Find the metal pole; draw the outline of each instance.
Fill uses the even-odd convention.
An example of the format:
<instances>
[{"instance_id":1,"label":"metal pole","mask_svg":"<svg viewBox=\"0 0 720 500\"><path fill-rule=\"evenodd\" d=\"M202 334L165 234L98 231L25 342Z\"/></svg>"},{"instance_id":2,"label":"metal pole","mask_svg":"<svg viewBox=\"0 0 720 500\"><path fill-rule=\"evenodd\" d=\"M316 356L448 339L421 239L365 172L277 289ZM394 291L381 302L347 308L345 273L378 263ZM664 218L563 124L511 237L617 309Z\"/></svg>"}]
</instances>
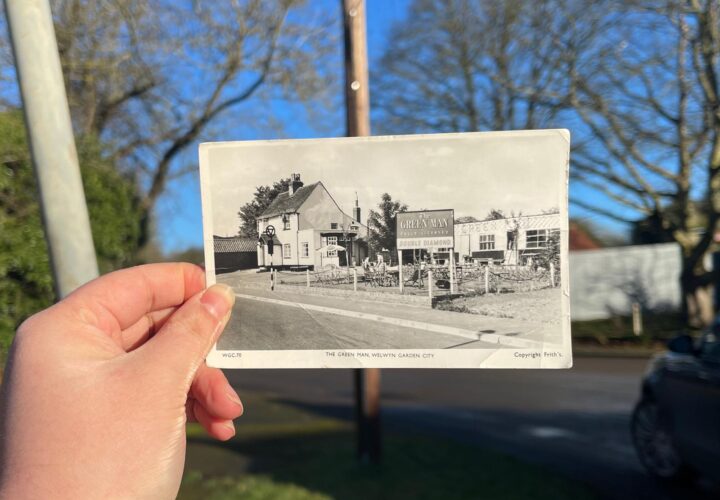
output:
<instances>
[{"instance_id":1,"label":"metal pole","mask_svg":"<svg viewBox=\"0 0 720 500\"><path fill-rule=\"evenodd\" d=\"M5 0L5 6L23 105L30 149L38 182L42 215L54 279L54 287L58 298L62 298L84 283L98 277L98 269L72 128L50 8L47 0Z\"/></svg>"},{"instance_id":2,"label":"metal pole","mask_svg":"<svg viewBox=\"0 0 720 500\"><path fill-rule=\"evenodd\" d=\"M365 0L341 0L343 12L346 114L347 137L370 135L368 62L367 55ZM355 399L358 434L358 455L361 461L379 463L381 450L380 404L380 369L356 369L354 373L355 379Z\"/></svg>"}]
</instances>

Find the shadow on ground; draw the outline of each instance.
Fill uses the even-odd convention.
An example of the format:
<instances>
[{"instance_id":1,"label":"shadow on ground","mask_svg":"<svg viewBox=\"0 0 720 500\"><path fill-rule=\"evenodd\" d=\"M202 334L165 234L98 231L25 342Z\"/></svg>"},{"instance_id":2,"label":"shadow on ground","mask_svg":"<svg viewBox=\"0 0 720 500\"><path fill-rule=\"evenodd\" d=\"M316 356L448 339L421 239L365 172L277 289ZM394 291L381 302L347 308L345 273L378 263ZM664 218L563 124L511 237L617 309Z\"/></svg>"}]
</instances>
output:
<instances>
[{"instance_id":1,"label":"shadow on ground","mask_svg":"<svg viewBox=\"0 0 720 500\"><path fill-rule=\"evenodd\" d=\"M438 499L584 499L597 498L589 489L578 482L560 476L545 467L529 464L503 454L429 434L387 428L383 438L383 459L380 465L360 464L355 455L355 437L347 411L338 407L313 408L272 401L261 403L267 408L259 408L259 401L254 401L255 413L238 426L238 435L228 443L220 443L205 437L196 426L189 429L186 472L179 498L238 499L284 498L291 499L382 499L389 498Z\"/></svg>"},{"instance_id":2,"label":"shadow on ground","mask_svg":"<svg viewBox=\"0 0 720 500\"><path fill-rule=\"evenodd\" d=\"M274 485L299 489L292 498L379 499L386 498L442 499L473 499L481 497L485 499L577 499L594 498L586 488L558 477L540 467L527 465L509 457L452 442L411 435L388 435L384 443L384 458L382 464L375 466L359 464L355 457L354 434L349 431L327 431L320 433L299 433L295 435L236 440L228 444L220 444L204 438L192 438L189 443L193 450L193 456L188 462L188 469L203 478L226 478L219 498L246 498L240 495L232 497L233 483L226 479L245 475L258 476ZM191 490L200 493L208 492L196 479ZM186 498L208 498L206 494L195 496L188 489Z\"/></svg>"}]
</instances>

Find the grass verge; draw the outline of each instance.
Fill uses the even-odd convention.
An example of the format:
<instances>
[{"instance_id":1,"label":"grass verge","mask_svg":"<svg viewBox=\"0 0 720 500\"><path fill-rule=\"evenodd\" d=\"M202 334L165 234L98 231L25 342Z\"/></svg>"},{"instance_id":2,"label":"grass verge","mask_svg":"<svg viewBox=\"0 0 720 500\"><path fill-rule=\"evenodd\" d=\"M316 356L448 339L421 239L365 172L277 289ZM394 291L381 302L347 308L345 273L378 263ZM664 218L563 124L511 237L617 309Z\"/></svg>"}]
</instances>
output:
<instances>
[{"instance_id":1,"label":"grass verge","mask_svg":"<svg viewBox=\"0 0 720 500\"><path fill-rule=\"evenodd\" d=\"M501 294L468 295L447 300L438 299L436 307L439 309L499 318L510 318L546 324L555 322L559 327L561 318L560 303L562 293L560 288L546 288L533 291Z\"/></svg>"},{"instance_id":2,"label":"grass verge","mask_svg":"<svg viewBox=\"0 0 720 500\"><path fill-rule=\"evenodd\" d=\"M617 316L607 319L584 321L572 321L572 331L573 341L579 341L585 345L601 347L629 347L634 346L655 349L663 349L667 341L682 332L697 333L689 330L679 314L675 313L661 314L657 313L643 315L643 333L638 336L633 334L632 317Z\"/></svg>"},{"instance_id":3,"label":"grass verge","mask_svg":"<svg viewBox=\"0 0 720 500\"><path fill-rule=\"evenodd\" d=\"M420 499L528 499L579 500L595 498L584 486L556 475L544 468L524 463L507 456L457 442L425 435L391 433L384 436L382 464L378 466L362 465L355 459L355 436L347 422L320 416L287 405L256 399L247 407L269 406L271 410L259 408L261 414L284 408L288 418L272 418L267 422L250 422L238 424L238 436L227 443L217 443L203 436L197 427L189 428L188 459L179 499L236 500L292 499L305 500L345 499L354 500L407 498Z\"/></svg>"}]
</instances>

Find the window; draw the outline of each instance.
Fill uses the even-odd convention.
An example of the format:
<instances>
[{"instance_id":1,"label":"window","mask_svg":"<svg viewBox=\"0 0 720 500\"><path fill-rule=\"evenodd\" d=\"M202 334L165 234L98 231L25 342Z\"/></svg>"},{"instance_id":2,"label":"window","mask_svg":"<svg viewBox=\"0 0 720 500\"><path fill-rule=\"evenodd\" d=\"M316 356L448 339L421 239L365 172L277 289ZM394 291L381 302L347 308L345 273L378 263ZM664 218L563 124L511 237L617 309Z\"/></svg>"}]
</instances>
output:
<instances>
[{"instance_id":1,"label":"window","mask_svg":"<svg viewBox=\"0 0 720 500\"><path fill-rule=\"evenodd\" d=\"M495 234L480 234L479 237L479 250L495 250Z\"/></svg>"},{"instance_id":2,"label":"window","mask_svg":"<svg viewBox=\"0 0 720 500\"><path fill-rule=\"evenodd\" d=\"M286 259L290 259L291 257L291 245L286 243L286 244L283 245L283 258Z\"/></svg>"},{"instance_id":3,"label":"window","mask_svg":"<svg viewBox=\"0 0 720 500\"><path fill-rule=\"evenodd\" d=\"M284 214L286 215L283 215L283 229L286 230L290 230L290 217L288 214Z\"/></svg>"},{"instance_id":4,"label":"window","mask_svg":"<svg viewBox=\"0 0 720 500\"><path fill-rule=\"evenodd\" d=\"M338 237L336 236L331 236L327 237L327 244L330 245L337 245L338 243ZM330 250L326 253L328 257L332 257L337 256L337 250Z\"/></svg>"},{"instance_id":5,"label":"window","mask_svg":"<svg viewBox=\"0 0 720 500\"><path fill-rule=\"evenodd\" d=\"M559 235L559 230L555 229L548 230L546 229L540 229L538 230L528 230L526 233L526 248L531 249L535 249L546 248L548 239L550 237Z\"/></svg>"},{"instance_id":6,"label":"window","mask_svg":"<svg viewBox=\"0 0 720 500\"><path fill-rule=\"evenodd\" d=\"M303 242L301 243L302 253L302 257L304 258L308 258L309 256L309 243L307 242Z\"/></svg>"},{"instance_id":7,"label":"window","mask_svg":"<svg viewBox=\"0 0 720 500\"><path fill-rule=\"evenodd\" d=\"M526 248L543 248L546 246L547 238L547 230L543 229L539 230L528 230L526 233Z\"/></svg>"},{"instance_id":8,"label":"window","mask_svg":"<svg viewBox=\"0 0 720 500\"><path fill-rule=\"evenodd\" d=\"M338 229L338 223L334 222L330 224L331 229Z\"/></svg>"}]
</instances>

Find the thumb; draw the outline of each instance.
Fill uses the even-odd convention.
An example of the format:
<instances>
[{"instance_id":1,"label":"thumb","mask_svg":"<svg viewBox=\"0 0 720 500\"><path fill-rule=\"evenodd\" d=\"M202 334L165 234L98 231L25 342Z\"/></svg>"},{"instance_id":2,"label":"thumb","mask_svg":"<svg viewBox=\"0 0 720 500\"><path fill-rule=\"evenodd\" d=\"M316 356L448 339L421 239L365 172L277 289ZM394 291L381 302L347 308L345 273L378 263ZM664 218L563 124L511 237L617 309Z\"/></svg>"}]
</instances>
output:
<instances>
[{"instance_id":1,"label":"thumb","mask_svg":"<svg viewBox=\"0 0 720 500\"><path fill-rule=\"evenodd\" d=\"M156 366L165 373L169 371L173 378L182 377L189 387L198 368L221 333L229 318L235 298L231 288L222 284L216 284L186 301L167 321L154 337L142 347L149 358L147 366Z\"/></svg>"}]
</instances>

